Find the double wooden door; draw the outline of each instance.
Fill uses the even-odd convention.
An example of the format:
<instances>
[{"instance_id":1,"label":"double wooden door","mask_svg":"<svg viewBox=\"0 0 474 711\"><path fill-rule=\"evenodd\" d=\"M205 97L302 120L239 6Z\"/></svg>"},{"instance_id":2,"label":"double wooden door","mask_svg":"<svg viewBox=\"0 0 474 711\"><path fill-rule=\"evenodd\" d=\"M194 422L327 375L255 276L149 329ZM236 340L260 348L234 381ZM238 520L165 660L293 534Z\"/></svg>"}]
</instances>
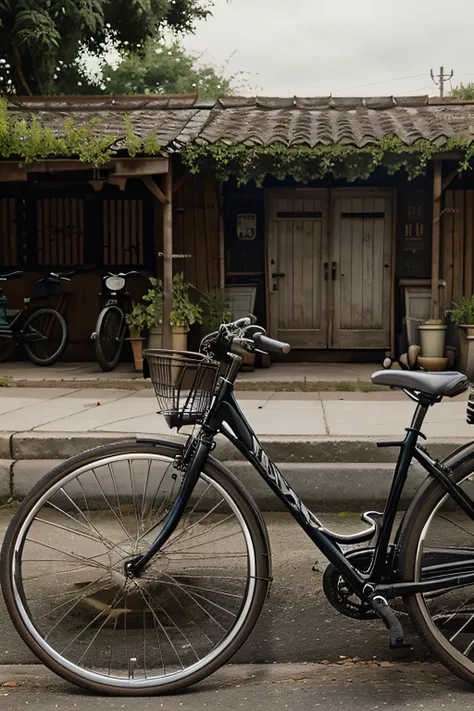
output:
<instances>
[{"instance_id":1,"label":"double wooden door","mask_svg":"<svg viewBox=\"0 0 474 711\"><path fill-rule=\"evenodd\" d=\"M391 339L392 249L392 191L346 189L329 191L292 189L269 191L267 206L269 216L267 241L270 330L273 337L289 342L293 348L364 348L368 349L389 348Z\"/></svg>"}]
</instances>

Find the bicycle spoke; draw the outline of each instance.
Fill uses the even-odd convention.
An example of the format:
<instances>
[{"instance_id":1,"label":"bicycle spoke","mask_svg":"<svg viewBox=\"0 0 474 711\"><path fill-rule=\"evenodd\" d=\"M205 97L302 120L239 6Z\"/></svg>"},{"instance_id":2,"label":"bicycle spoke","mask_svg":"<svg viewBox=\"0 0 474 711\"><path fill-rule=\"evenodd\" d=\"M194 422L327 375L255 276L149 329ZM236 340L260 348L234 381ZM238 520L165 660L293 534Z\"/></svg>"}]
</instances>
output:
<instances>
[{"instance_id":1,"label":"bicycle spoke","mask_svg":"<svg viewBox=\"0 0 474 711\"><path fill-rule=\"evenodd\" d=\"M179 663L184 670L184 666L180 657L173 643L169 637L168 634L158 618L157 618L156 614L154 610L149 603L144 594L143 590L139 587L139 591L145 603L148 607L156 623L159 625L168 641L175 653ZM163 666L164 669L164 663Z\"/></svg>"},{"instance_id":2,"label":"bicycle spoke","mask_svg":"<svg viewBox=\"0 0 474 711\"><path fill-rule=\"evenodd\" d=\"M82 591L81 594L77 595L76 598L73 598L74 601L70 608L68 609L52 627L44 638L46 641L51 634L59 625L76 607L81 601L90 595L90 591L88 589L87 592ZM68 604L72 601L68 599L67 604Z\"/></svg>"},{"instance_id":3,"label":"bicycle spoke","mask_svg":"<svg viewBox=\"0 0 474 711\"><path fill-rule=\"evenodd\" d=\"M173 582L159 580L159 582L171 587L174 585L180 589L197 604L200 609L218 625L221 629L225 631L224 626L207 610L201 604L184 585L179 584L177 581ZM170 592L177 601L177 599L172 590ZM147 577L147 580L153 580L155 579ZM211 641L206 634L207 639L211 642ZM170 574L165 573L166 576Z\"/></svg>"},{"instance_id":4,"label":"bicycle spoke","mask_svg":"<svg viewBox=\"0 0 474 711\"><path fill-rule=\"evenodd\" d=\"M108 507L116 519L122 529L127 536L130 541L132 541L132 538L123 523L123 521L117 514L111 505L105 493L97 475L95 469L91 469L98 484L104 499Z\"/></svg>"},{"instance_id":5,"label":"bicycle spoke","mask_svg":"<svg viewBox=\"0 0 474 711\"><path fill-rule=\"evenodd\" d=\"M109 617L107 616L97 631L81 656L79 660L75 664L80 665L82 661L85 657L87 653L92 646L95 641L104 627L108 623ZM113 602L110 606L110 610L115 604L118 604L121 600L117 600L117 598L119 593L118 592ZM123 594L122 597L123 599Z\"/></svg>"},{"instance_id":6,"label":"bicycle spoke","mask_svg":"<svg viewBox=\"0 0 474 711\"><path fill-rule=\"evenodd\" d=\"M224 524L232 518L234 518L234 514L232 512L229 516L207 527L206 526L206 530L199 533L183 540L183 536L190 531L192 527L191 527L184 533L175 538L172 538L167 545L163 546L163 552L168 547L175 543L179 540L187 544L188 542L207 534L219 526ZM197 547L195 546L191 546L190 548ZM235 535L234 533L229 535Z\"/></svg>"},{"instance_id":7,"label":"bicycle spoke","mask_svg":"<svg viewBox=\"0 0 474 711\"><path fill-rule=\"evenodd\" d=\"M187 636L178 626L164 608L160 605L149 591L140 589L140 591L144 596L148 596L152 601L161 611L187 643L191 648L197 660L199 660L199 656L196 652L192 644ZM167 637L170 643L178 657L180 659L178 654L174 645L167 634Z\"/></svg>"}]
</instances>

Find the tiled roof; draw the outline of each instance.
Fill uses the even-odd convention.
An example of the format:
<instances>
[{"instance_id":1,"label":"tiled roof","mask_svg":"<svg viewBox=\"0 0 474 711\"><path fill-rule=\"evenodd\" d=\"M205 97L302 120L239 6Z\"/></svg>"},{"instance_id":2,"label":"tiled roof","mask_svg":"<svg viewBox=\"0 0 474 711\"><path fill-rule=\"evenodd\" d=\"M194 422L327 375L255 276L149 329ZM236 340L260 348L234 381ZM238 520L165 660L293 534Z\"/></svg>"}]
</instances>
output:
<instances>
[{"instance_id":1,"label":"tiled roof","mask_svg":"<svg viewBox=\"0 0 474 711\"><path fill-rule=\"evenodd\" d=\"M159 144L175 151L188 142L207 143L223 141L229 144L265 145L280 142L288 146L308 146L338 144L362 146L373 143L387 135L394 135L407 144L423 139L442 145L450 138L459 137L474 140L474 102L467 101L431 99L427 97L315 98L266 98L228 97L216 102L203 101L194 96L176 96L21 97L10 99L9 112L16 118L27 118L36 115L42 123L57 133L61 132L65 119L72 119L77 125L97 118L97 131L109 135L124 136L124 115L129 116L135 134L143 138L155 132Z\"/></svg>"}]
</instances>

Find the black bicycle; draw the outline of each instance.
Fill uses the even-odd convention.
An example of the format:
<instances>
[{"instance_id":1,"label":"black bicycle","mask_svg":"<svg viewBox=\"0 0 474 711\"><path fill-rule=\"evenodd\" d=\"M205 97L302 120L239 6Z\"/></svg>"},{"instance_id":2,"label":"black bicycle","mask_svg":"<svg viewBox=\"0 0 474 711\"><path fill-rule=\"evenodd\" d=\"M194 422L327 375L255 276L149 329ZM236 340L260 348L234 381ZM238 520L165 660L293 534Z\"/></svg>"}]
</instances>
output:
<instances>
[{"instance_id":1,"label":"black bicycle","mask_svg":"<svg viewBox=\"0 0 474 711\"><path fill-rule=\"evenodd\" d=\"M102 307L97 322L95 330L91 337L94 341L97 361L103 371L111 371L115 369L119 361L127 330L125 315L131 310L131 302L130 295L127 290L127 278L140 275L138 271L131 271L127 273L109 273L103 277L103 290L100 295Z\"/></svg>"},{"instance_id":2,"label":"black bicycle","mask_svg":"<svg viewBox=\"0 0 474 711\"><path fill-rule=\"evenodd\" d=\"M435 461L418 442L427 410L443 398L458 395L469 387L466 377L458 373L431 373L407 371L381 371L372 376L375 383L402 389L417 403L414 416L403 440L379 444L401 449L385 511L364 513L365 529L351 536L329 530L305 505L264 450L236 402L233 388L242 360L234 349L286 353L290 346L271 339L247 318L225 326L204 340L201 355L160 350L146 352L148 368L160 406L170 427L197 425L186 441L144 439L100 447L66 461L43 478L26 498L7 530L1 557L2 588L9 613L23 640L46 665L68 680L91 690L119 695L141 695L176 691L198 682L227 662L247 639L259 616L272 580L271 555L266 526L253 499L228 468L211 456L219 433L225 436L255 468L330 563L324 574L324 591L330 603L343 614L360 619L381 618L388 629L391 648L407 647L403 629L391 603L401 597L414 626L433 654L462 679L474 684L474 506L470 481L474 474L474 443L460 448L442 462ZM411 459L415 459L428 473L398 527L393 524Z\"/></svg>"},{"instance_id":3,"label":"black bicycle","mask_svg":"<svg viewBox=\"0 0 474 711\"><path fill-rule=\"evenodd\" d=\"M12 356L18 345L22 344L30 361L39 366L50 366L57 362L65 352L68 341L68 331L65 319L61 312L67 301L67 295L62 293L60 286L61 281L70 281L75 271L58 273L50 272L34 282L31 297L25 298L23 308L18 310L10 310L8 302L0 288L0 362L4 362ZM23 271L16 271L8 274L0 275L0 282L23 277ZM57 301L56 308L42 307L41 303L55 297Z\"/></svg>"}]
</instances>

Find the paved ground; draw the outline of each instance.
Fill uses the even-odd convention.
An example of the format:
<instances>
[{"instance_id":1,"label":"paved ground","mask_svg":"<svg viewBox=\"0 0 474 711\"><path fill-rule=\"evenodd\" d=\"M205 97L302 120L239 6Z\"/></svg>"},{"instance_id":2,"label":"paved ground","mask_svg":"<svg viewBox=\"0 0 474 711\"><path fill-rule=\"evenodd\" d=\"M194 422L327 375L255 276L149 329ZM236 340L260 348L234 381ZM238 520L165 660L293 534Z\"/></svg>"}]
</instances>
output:
<instances>
[{"instance_id":1,"label":"paved ground","mask_svg":"<svg viewBox=\"0 0 474 711\"><path fill-rule=\"evenodd\" d=\"M353 711L370 711L374 709L422 709L426 711L438 711L442 709L461 711L472 709L474 690L448 673L443 667L432 663L412 664L395 663L379 666L376 662L363 665L346 660L340 660L341 664L319 665L248 665L230 666L217 672L214 676L188 691L171 697L132 699L99 697L77 690L40 667L0 667L0 702L4 711L24 711L30 709L53 711L66 708L81 711L105 711L123 709L127 711L148 711L162 709L169 711L220 711L224 708L239 711L278 711L288 709L299 711L339 711L344 708ZM17 682L17 687L2 687L2 682Z\"/></svg>"},{"instance_id":2,"label":"paved ground","mask_svg":"<svg viewBox=\"0 0 474 711\"><path fill-rule=\"evenodd\" d=\"M402 433L408 425L414 409L413 403L402 393L392 392L358 393L288 393L255 391L237 393L245 413L258 435L311 436L343 436L392 435ZM162 417L156 415L157 405L153 390L134 391L107 389L81 390L79 384L77 388L5 388L0 390L0 431L13 432L27 431L50 432L90 432L165 433L169 430ZM465 394L454 401L446 400L429 411L424 430L428 437L471 437L474 431L465 423Z\"/></svg>"},{"instance_id":3,"label":"paved ground","mask_svg":"<svg viewBox=\"0 0 474 711\"><path fill-rule=\"evenodd\" d=\"M369 381L372 373L380 368L380 364L322 363L275 363L269 368L242 373L238 379L250 381L292 381L296 382L313 381ZM18 380L38 381L63 379L76 381L93 380L103 381L126 380L142 380L142 375L134 371L131 363L122 363L112 372L104 373L96 363L71 363L61 362L50 368L37 367L27 362L8 362L1 364L0 375L8 376Z\"/></svg>"}]
</instances>

